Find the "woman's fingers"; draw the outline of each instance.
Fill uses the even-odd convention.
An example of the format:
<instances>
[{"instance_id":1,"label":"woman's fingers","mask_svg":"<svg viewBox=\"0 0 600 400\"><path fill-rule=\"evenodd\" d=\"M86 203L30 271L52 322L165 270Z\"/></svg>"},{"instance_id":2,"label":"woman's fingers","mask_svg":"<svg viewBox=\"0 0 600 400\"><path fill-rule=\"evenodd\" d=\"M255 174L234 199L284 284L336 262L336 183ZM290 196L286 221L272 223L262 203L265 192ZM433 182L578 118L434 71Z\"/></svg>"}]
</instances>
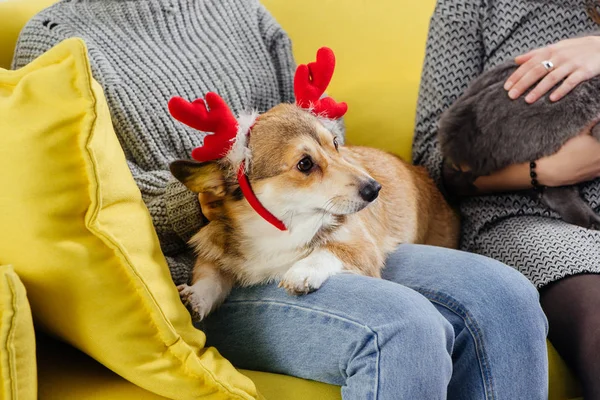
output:
<instances>
[{"instance_id":1,"label":"woman's fingers","mask_svg":"<svg viewBox=\"0 0 600 400\"><path fill-rule=\"evenodd\" d=\"M550 101L558 101L567 94L580 83L588 79L588 77L586 73L580 69L578 69L570 74L568 78L564 80L564 81L550 96Z\"/></svg>"},{"instance_id":2,"label":"woman's fingers","mask_svg":"<svg viewBox=\"0 0 600 400\"><path fill-rule=\"evenodd\" d=\"M557 101L562 98L582 82L593 77L600 75L600 37L593 36L564 40L552 45L530 51L515 58L515 61L519 66L505 82L504 87L511 99L516 99L536 85L525 98L526 103L533 103L556 87L549 97L551 101ZM545 61L550 61L551 65L547 65Z\"/></svg>"},{"instance_id":3,"label":"woman's fingers","mask_svg":"<svg viewBox=\"0 0 600 400\"><path fill-rule=\"evenodd\" d=\"M509 91L517 82L521 80L526 73L531 69L536 66L537 63L544 59L549 59L549 50L546 48L542 48L540 49L536 49L515 58L515 62L520 66L512 73L506 81L504 86L505 90Z\"/></svg>"},{"instance_id":4,"label":"woman's fingers","mask_svg":"<svg viewBox=\"0 0 600 400\"><path fill-rule=\"evenodd\" d=\"M511 99L516 99L522 95L527 90L541 79L548 74L548 70L544 66L537 58L531 60L519 67L519 68L524 70L516 77L519 78L511 82L515 82L510 89L508 94ZM520 71L516 70L515 73Z\"/></svg>"},{"instance_id":5,"label":"woman's fingers","mask_svg":"<svg viewBox=\"0 0 600 400\"><path fill-rule=\"evenodd\" d=\"M504 88L504 89L508 91L513 88L513 87L517 81L518 82L528 71L531 66L532 65L527 62L527 63L520 65L508 78L505 83Z\"/></svg>"},{"instance_id":6,"label":"woman's fingers","mask_svg":"<svg viewBox=\"0 0 600 400\"><path fill-rule=\"evenodd\" d=\"M528 52L524 54L520 55L515 58L515 62L519 65L521 65L528 61L536 55L541 49L536 49Z\"/></svg>"},{"instance_id":7,"label":"woman's fingers","mask_svg":"<svg viewBox=\"0 0 600 400\"><path fill-rule=\"evenodd\" d=\"M560 82L568 76L574 71L575 67L571 65L564 65L554 70L547 74L529 94L525 97L525 101L530 104L533 103L543 96Z\"/></svg>"}]
</instances>

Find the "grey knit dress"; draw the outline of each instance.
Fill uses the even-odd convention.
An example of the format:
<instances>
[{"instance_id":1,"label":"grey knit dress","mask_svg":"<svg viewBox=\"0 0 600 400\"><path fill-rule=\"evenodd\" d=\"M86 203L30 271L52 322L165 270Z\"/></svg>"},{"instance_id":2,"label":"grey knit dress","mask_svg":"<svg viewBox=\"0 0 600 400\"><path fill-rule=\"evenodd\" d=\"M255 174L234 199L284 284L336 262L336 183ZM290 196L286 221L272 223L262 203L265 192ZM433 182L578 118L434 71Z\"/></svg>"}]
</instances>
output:
<instances>
[{"instance_id":1,"label":"grey knit dress","mask_svg":"<svg viewBox=\"0 0 600 400\"><path fill-rule=\"evenodd\" d=\"M188 281L195 259L186 242L205 222L196 196L171 176L167 165L177 159L189 159L192 149L201 145L204 135L176 121L169 115L167 104L170 98L177 95L192 100L212 90L220 94L236 114L245 109L263 112L279 103L294 101L292 82L295 69L289 37L257 0L62 0L43 11L30 20L21 32L14 57L13 68L22 67L64 39L74 36L83 38L87 45L94 77L104 89L115 131L125 152L130 169L150 212L175 283L180 284Z\"/></svg>"},{"instance_id":2,"label":"grey knit dress","mask_svg":"<svg viewBox=\"0 0 600 400\"><path fill-rule=\"evenodd\" d=\"M413 153L414 162L425 165L439 184L442 159L436 137L439 115L458 98L470 82L483 71L529 50L599 29L586 12L586 0L439 0L431 21L426 57L420 90ZM555 213L549 211L522 193L500 195L489 195L462 199L460 208L463 218L462 248L497 259L519 270L539 288L564 277L580 273L600 273L600 233L564 223ZM600 211L600 180L581 184L582 195L596 211Z\"/></svg>"}]
</instances>

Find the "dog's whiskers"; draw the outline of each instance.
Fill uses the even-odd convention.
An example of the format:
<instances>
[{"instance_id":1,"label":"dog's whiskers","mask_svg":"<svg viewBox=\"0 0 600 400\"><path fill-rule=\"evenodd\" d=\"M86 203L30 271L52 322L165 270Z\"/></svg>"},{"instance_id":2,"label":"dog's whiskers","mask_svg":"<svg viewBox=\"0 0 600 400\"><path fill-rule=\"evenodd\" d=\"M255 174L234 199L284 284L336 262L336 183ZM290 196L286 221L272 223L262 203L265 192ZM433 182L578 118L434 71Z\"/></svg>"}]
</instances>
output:
<instances>
[{"instance_id":1,"label":"dog's whiskers","mask_svg":"<svg viewBox=\"0 0 600 400\"><path fill-rule=\"evenodd\" d=\"M337 200L342 196L335 196L331 198L320 208L321 212L321 217L317 222L317 226L314 228L319 228L323 226L325 217L330 214L331 210L336 206L336 200Z\"/></svg>"},{"instance_id":2,"label":"dog's whiskers","mask_svg":"<svg viewBox=\"0 0 600 400\"><path fill-rule=\"evenodd\" d=\"M289 210L285 212L281 218L282 221L287 221L287 224L285 225L292 226L293 222L294 212L293 210Z\"/></svg>"}]
</instances>

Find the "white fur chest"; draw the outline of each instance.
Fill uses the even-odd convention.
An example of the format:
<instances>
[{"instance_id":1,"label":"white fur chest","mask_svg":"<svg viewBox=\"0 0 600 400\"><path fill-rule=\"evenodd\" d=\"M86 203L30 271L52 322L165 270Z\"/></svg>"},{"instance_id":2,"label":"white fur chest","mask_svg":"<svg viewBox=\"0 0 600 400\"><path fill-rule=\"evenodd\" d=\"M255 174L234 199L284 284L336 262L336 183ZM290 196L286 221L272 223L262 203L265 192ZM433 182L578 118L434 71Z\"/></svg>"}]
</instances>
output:
<instances>
[{"instance_id":1,"label":"white fur chest","mask_svg":"<svg viewBox=\"0 0 600 400\"><path fill-rule=\"evenodd\" d=\"M239 246L245 260L242 270L242 284L249 285L281 279L287 270L297 261L307 256L311 251L309 244L322 227L331 225L334 221L333 216L320 214L307 216L297 215L290 221L286 221L287 231L280 231L261 218L253 218L244 224L243 232L244 240Z\"/></svg>"}]
</instances>

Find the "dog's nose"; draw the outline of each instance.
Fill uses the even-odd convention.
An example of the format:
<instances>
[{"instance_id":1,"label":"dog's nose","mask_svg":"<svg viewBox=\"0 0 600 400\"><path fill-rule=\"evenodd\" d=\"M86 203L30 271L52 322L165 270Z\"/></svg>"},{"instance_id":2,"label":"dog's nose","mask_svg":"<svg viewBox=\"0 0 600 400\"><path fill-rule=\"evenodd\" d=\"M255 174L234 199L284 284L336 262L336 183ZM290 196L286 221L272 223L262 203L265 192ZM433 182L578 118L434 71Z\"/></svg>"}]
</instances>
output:
<instances>
[{"instance_id":1,"label":"dog's nose","mask_svg":"<svg viewBox=\"0 0 600 400\"><path fill-rule=\"evenodd\" d=\"M359 190L360 197L364 200L370 202L374 201L378 196L380 189L381 191L381 186L376 180L370 180L362 184Z\"/></svg>"}]
</instances>

